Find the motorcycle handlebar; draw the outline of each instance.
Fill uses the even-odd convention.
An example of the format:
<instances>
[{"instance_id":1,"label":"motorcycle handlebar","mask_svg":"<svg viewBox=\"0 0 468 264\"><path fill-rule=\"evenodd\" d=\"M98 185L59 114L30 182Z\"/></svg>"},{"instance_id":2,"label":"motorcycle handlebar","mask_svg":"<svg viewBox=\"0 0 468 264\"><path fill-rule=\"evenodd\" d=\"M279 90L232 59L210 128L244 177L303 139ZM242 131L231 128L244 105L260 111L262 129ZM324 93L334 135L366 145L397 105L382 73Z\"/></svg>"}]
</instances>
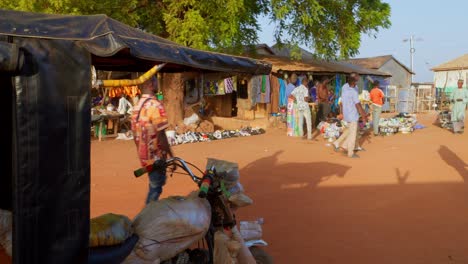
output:
<instances>
[{"instance_id":1,"label":"motorcycle handlebar","mask_svg":"<svg viewBox=\"0 0 468 264\"><path fill-rule=\"evenodd\" d=\"M146 166L138 169L134 171L134 175L135 177L139 177L154 170L158 168L158 166L163 166L166 168L172 165L176 165L176 166L181 168L186 172L187 172L192 179L192 180L198 184L202 183L202 179L194 174L185 161L181 158L177 157L173 157L173 158L168 159L165 161L157 161L152 164Z\"/></svg>"}]
</instances>

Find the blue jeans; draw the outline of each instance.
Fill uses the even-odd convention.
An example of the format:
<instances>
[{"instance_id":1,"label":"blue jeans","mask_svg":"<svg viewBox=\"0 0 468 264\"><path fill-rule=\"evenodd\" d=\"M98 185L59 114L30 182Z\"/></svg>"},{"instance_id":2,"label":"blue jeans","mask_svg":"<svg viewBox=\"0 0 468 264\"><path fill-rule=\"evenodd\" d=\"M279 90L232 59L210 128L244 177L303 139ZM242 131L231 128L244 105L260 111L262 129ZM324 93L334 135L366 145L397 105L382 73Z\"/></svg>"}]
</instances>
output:
<instances>
[{"instance_id":1,"label":"blue jeans","mask_svg":"<svg viewBox=\"0 0 468 264\"><path fill-rule=\"evenodd\" d=\"M167 178L165 169L161 170L160 168L159 170L155 170L149 173L149 191L147 196L146 203L147 204L151 201L157 201L162 192L164 186L166 182L166 178Z\"/></svg>"}]
</instances>

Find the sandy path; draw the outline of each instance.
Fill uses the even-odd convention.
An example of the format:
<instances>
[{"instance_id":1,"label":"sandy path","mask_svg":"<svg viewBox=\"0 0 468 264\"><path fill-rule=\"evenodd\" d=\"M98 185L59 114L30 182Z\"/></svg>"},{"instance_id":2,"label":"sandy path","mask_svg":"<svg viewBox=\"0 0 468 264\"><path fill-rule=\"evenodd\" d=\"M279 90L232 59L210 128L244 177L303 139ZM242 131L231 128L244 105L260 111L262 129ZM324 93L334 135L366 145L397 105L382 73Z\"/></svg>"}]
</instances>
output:
<instances>
[{"instance_id":1,"label":"sandy path","mask_svg":"<svg viewBox=\"0 0 468 264\"><path fill-rule=\"evenodd\" d=\"M206 157L214 157L238 162L241 168L242 183L256 204L239 212L238 219L254 219L261 216L265 219L264 239L271 244L267 249L274 256L277 263L448 263L468 263L468 185L464 184L468 176L467 164L468 156L468 135L454 135L433 125L435 114L419 115L420 122L429 127L409 135L399 135L366 139L363 145L367 151L361 153L361 159L348 159L341 153L335 153L321 137L312 142L286 137L283 130L270 130L266 135L231 139L208 143L187 144L174 147L175 154L203 167ZM147 186L147 178L134 179L131 171L138 166L133 142L109 140L102 142L92 141L92 216L112 212L134 216L141 209ZM176 175L169 179L164 195L185 194L196 187L187 177Z\"/></svg>"},{"instance_id":2,"label":"sandy path","mask_svg":"<svg viewBox=\"0 0 468 264\"><path fill-rule=\"evenodd\" d=\"M409 135L400 135L367 139L363 144L367 151L361 153L361 159L352 160L326 146L322 137L312 142L286 137L283 130L270 130L265 135L203 143L188 144L174 147L175 154L200 166L204 165L207 156L239 162L242 182L248 194L254 199L254 205L239 211L238 219L254 219L260 217L265 218L264 239L271 244L267 249L274 257L277 263L422 263L468 263L468 186L465 181L468 177L468 135L454 135L433 125L435 114L419 115L420 122L429 127ZM92 195L91 208L93 216L111 212L134 216L141 210L147 189L147 177L136 179L131 174L138 165L134 144L130 141L107 140L102 142L92 141ZM163 195L185 194L196 187L187 177L175 175L168 182Z\"/></svg>"}]
</instances>

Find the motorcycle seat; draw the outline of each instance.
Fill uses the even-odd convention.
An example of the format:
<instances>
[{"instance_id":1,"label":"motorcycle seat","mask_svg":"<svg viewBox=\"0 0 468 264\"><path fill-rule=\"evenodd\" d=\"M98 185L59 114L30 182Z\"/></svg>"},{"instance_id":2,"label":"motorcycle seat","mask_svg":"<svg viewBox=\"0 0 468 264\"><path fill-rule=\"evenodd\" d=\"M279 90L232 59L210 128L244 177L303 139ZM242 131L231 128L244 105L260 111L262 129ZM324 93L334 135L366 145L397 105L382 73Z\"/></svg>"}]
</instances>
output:
<instances>
[{"instance_id":1,"label":"motorcycle seat","mask_svg":"<svg viewBox=\"0 0 468 264\"><path fill-rule=\"evenodd\" d=\"M89 252L88 264L119 264L123 262L131 252L135 246L138 241L139 237L135 234L134 234L120 244L112 246L90 247Z\"/></svg>"}]
</instances>

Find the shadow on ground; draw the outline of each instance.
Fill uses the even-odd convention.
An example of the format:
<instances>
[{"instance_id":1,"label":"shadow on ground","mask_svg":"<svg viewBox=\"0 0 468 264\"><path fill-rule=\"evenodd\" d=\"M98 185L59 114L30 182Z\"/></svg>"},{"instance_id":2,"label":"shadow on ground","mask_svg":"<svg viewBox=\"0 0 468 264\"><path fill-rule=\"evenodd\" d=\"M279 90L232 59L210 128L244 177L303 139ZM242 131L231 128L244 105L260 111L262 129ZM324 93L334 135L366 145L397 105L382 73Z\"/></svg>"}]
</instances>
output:
<instances>
[{"instance_id":1,"label":"shadow on ground","mask_svg":"<svg viewBox=\"0 0 468 264\"><path fill-rule=\"evenodd\" d=\"M351 167L329 162L291 163L281 163L281 151L270 156L256 160L241 169L242 181L247 193L254 199L254 205L239 210L238 220L249 220L261 217L265 219L264 232L264 239L270 243L268 250L274 257L276 263L396 263L468 263L468 253L464 245L468 245L468 219L464 212L468 211L468 193L465 183L407 183L411 175L411 170L395 169L395 183L384 185L346 185L320 186L333 177L352 177L349 173ZM463 180L467 178L466 163L446 146L441 146L439 152L443 160L458 171ZM378 175L378 165L371 168ZM289 249L284 253L283 248Z\"/></svg>"}]
</instances>

